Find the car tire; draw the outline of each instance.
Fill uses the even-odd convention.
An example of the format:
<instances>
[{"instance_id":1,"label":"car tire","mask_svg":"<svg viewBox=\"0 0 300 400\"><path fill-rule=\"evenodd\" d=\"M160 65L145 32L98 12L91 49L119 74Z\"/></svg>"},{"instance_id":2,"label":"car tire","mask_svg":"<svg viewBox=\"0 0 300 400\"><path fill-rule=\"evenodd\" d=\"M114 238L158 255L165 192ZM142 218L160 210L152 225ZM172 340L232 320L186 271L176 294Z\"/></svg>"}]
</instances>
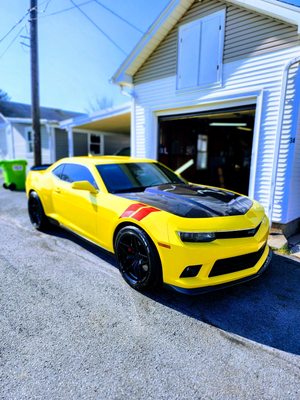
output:
<instances>
[{"instance_id":1,"label":"car tire","mask_svg":"<svg viewBox=\"0 0 300 400\"><path fill-rule=\"evenodd\" d=\"M117 234L114 245L116 257L118 262L120 272L125 281L136 290L141 291L152 289L161 285L162 281L162 271L160 259L157 250L155 246L147 234L139 228L135 226L125 226Z\"/></svg>"},{"instance_id":2,"label":"car tire","mask_svg":"<svg viewBox=\"0 0 300 400\"><path fill-rule=\"evenodd\" d=\"M49 221L45 214L42 204L38 195L36 192L32 191L29 195L28 204L28 211L31 223L38 230L42 230L40 231L46 230L49 226Z\"/></svg>"}]
</instances>

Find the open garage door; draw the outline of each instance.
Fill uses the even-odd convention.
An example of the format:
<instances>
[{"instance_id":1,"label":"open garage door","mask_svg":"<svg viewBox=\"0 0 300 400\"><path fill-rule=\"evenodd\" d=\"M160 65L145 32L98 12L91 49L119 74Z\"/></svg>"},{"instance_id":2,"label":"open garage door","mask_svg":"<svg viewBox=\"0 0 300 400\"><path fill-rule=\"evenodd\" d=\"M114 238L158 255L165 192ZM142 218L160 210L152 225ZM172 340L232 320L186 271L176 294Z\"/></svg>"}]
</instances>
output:
<instances>
[{"instance_id":1,"label":"open garage door","mask_svg":"<svg viewBox=\"0 0 300 400\"><path fill-rule=\"evenodd\" d=\"M255 116L255 105L252 106L242 107L212 111L204 113L198 113L167 116L159 118L159 161L174 169L176 169L192 158L195 163L181 175L192 182L227 188L248 195L250 172L254 122Z\"/></svg>"}]
</instances>

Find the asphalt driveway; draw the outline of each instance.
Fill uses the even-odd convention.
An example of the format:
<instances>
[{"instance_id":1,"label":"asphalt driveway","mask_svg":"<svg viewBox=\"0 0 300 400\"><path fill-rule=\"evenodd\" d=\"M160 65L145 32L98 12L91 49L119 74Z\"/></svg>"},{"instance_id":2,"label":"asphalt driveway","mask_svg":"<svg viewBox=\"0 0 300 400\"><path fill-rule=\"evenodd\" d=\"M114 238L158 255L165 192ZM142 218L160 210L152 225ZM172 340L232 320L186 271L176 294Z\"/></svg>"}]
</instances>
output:
<instances>
[{"instance_id":1,"label":"asphalt driveway","mask_svg":"<svg viewBox=\"0 0 300 400\"><path fill-rule=\"evenodd\" d=\"M300 263L287 257L275 256L268 272L259 279L229 289L194 297L186 297L166 289L145 295L136 292L129 288L119 275L113 256L79 239L73 235L56 228L45 234L32 229L27 217L25 193L10 192L0 189L0 399L7 399L236 399L299 399L300 393Z\"/></svg>"}]
</instances>

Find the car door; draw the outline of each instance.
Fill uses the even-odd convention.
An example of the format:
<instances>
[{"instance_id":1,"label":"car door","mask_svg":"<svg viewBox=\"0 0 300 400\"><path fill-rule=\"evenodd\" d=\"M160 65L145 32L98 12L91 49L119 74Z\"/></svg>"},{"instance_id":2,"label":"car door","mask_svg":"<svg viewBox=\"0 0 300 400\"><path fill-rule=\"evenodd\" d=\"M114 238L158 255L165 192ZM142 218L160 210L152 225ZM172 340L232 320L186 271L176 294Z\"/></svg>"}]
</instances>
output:
<instances>
[{"instance_id":1,"label":"car door","mask_svg":"<svg viewBox=\"0 0 300 400\"><path fill-rule=\"evenodd\" d=\"M86 190L72 189L72 183L78 181L89 181L97 190L98 188L92 173L87 167L78 164L66 163L61 170L54 182L53 193L53 205L55 213L62 224L82 235L92 240L96 240L97 228L98 198L98 194L93 194Z\"/></svg>"}]
</instances>

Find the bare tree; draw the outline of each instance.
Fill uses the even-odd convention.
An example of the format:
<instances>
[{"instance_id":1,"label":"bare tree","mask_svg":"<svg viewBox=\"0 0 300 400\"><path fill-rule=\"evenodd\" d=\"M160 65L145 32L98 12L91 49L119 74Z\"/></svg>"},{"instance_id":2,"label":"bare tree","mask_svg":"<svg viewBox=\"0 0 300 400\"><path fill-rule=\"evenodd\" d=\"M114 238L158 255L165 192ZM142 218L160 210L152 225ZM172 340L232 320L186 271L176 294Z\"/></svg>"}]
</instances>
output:
<instances>
[{"instance_id":1,"label":"bare tree","mask_svg":"<svg viewBox=\"0 0 300 400\"><path fill-rule=\"evenodd\" d=\"M11 98L4 90L0 89L0 101L10 101L11 99Z\"/></svg>"},{"instance_id":2,"label":"bare tree","mask_svg":"<svg viewBox=\"0 0 300 400\"><path fill-rule=\"evenodd\" d=\"M90 101L87 110L88 112L92 112L109 108L113 107L113 103L114 105L112 98L109 98L105 96L104 96L100 98L96 98L94 101Z\"/></svg>"}]
</instances>

